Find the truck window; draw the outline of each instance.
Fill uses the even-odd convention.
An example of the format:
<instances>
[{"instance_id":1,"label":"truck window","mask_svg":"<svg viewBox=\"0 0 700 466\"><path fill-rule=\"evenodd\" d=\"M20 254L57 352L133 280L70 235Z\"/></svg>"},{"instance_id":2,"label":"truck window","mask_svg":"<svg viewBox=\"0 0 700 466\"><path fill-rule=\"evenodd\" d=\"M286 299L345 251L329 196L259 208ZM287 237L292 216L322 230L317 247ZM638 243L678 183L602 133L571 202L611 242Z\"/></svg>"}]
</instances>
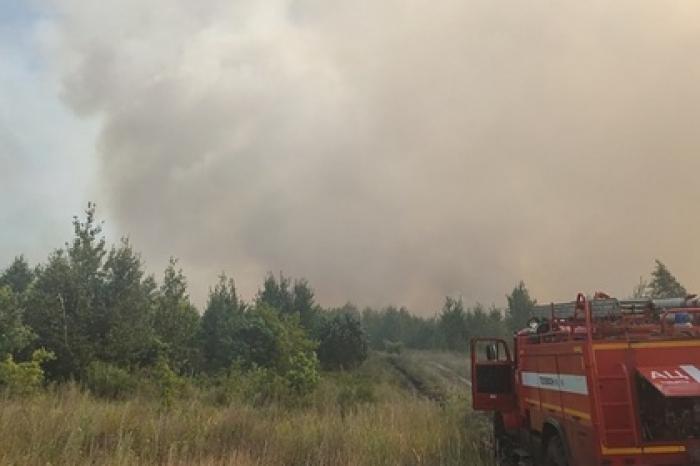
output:
<instances>
[{"instance_id":1,"label":"truck window","mask_svg":"<svg viewBox=\"0 0 700 466\"><path fill-rule=\"evenodd\" d=\"M491 341L478 341L474 346L476 366L475 367L476 375L475 379L476 385L476 391L479 393L498 394L508 394L512 392L513 388L513 380L512 365L504 342L496 340Z\"/></svg>"},{"instance_id":2,"label":"truck window","mask_svg":"<svg viewBox=\"0 0 700 466\"><path fill-rule=\"evenodd\" d=\"M509 362L508 355L505 345L502 341L478 341L474 348L476 351L476 360L477 364L492 362Z\"/></svg>"}]
</instances>

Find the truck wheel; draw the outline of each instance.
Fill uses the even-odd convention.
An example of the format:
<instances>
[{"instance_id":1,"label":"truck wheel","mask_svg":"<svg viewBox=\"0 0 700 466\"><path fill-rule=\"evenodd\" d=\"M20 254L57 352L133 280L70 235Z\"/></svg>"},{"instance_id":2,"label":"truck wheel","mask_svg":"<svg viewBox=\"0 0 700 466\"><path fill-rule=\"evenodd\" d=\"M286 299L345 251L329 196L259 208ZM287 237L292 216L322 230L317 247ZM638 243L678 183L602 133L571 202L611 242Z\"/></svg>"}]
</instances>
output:
<instances>
[{"instance_id":1,"label":"truck wheel","mask_svg":"<svg viewBox=\"0 0 700 466\"><path fill-rule=\"evenodd\" d=\"M568 466L568 464L565 453L562 441L558 435L555 435L551 437L547 443L547 447L545 459L545 466Z\"/></svg>"},{"instance_id":2,"label":"truck wheel","mask_svg":"<svg viewBox=\"0 0 700 466\"><path fill-rule=\"evenodd\" d=\"M493 453L496 466L515 466L512 451L512 443L509 437L506 433L502 416L500 413L495 413L493 423L494 427L493 432Z\"/></svg>"},{"instance_id":3,"label":"truck wheel","mask_svg":"<svg viewBox=\"0 0 700 466\"><path fill-rule=\"evenodd\" d=\"M495 466L517 466L516 461L509 447L504 441L500 440L497 445L495 453Z\"/></svg>"}]
</instances>

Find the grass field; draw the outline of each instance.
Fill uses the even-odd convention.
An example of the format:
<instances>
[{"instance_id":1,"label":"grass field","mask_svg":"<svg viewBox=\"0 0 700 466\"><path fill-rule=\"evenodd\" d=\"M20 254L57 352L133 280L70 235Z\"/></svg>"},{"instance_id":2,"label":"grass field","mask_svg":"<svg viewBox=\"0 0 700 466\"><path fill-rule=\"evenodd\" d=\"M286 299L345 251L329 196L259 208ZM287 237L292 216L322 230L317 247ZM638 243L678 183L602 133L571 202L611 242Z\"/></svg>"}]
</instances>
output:
<instances>
[{"instance_id":1,"label":"grass field","mask_svg":"<svg viewBox=\"0 0 700 466\"><path fill-rule=\"evenodd\" d=\"M209 389L192 387L167 407L144 393L125 401L107 401L95 398L75 385L63 385L26 398L5 398L0 401L0 465L138 465L142 464L269 465L489 465L481 445L488 432L486 421L469 411L466 381L466 359L443 353L408 352L400 355L373 354L359 370L342 374L326 374L316 391L298 404L254 406L244 402L217 403Z\"/></svg>"}]
</instances>

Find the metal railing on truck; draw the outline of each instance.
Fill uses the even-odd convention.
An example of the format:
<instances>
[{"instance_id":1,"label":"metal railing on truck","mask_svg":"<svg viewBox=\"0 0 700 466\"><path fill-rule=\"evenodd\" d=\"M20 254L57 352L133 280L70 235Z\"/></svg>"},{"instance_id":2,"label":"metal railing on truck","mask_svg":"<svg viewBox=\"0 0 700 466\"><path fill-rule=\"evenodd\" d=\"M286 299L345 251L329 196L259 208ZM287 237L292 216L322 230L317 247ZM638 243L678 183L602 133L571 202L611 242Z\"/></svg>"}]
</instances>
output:
<instances>
[{"instance_id":1,"label":"metal railing on truck","mask_svg":"<svg viewBox=\"0 0 700 466\"><path fill-rule=\"evenodd\" d=\"M692 295L688 298L672 298L656 299L646 298L623 300L619 300L615 298L608 298L588 299L592 319L653 311L663 311L671 309L696 308L700 307L700 300ZM563 302L535 306L533 310L533 317L546 318L571 319L582 313L581 301Z\"/></svg>"}]
</instances>

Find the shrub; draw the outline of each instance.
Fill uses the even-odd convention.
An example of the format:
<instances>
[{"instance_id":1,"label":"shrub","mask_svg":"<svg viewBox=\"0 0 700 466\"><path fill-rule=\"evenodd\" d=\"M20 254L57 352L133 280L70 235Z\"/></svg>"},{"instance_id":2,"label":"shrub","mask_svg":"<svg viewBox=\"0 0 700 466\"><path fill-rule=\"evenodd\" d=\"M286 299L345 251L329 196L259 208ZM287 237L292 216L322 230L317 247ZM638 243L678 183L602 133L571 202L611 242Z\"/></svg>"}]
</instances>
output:
<instances>
[{"instance_id":1,"label":"shrub","mask_svg":"<svg viewBox=\"0 0 700 466\"><path fill-rule=\"evenodd\" d=\"M249 385L264 395L255 399L290 398L302 396L312 391L319 381L319 361L314 351L315 345L300 325L298 316L280 316L275 310L263 305L259 305L245 313L245 327L240 330L239 334L250 349L238 359L238 367L249 370Z\"/></svg>"},{"instance_id":2,"label":"shrub","mask_svg":"<svg viewBox=\"0 0 700 466\"><path fill-rule=\"evenodd\" d=\"M91 393L98 397L112 399L124 399L131 395L136 390L137 384L136 380L128 371L110 364L98 361L93 361L88 367L84 382Z\"/></svg>"},{"instance_id":3,"label":"shrub","mask_svg":"<svg viewBox=\"0 0 700 466\"><path fill-rule=\"evenodd\" d=\"M12 395L25 395L33 393L44 383L44 372L41 366L44 362L54 359L54 354L43 349L38 349L33 352L31 361L18 363L14 361L11 355L6 356L5 360L0 363L0 386Z\"/></svg>"},{"instance_id":4,"label":"shrub","mask_svg":"<svg viewBox=\"0 0 700 466\"><path fill-rule=\"evenodd\" d=\"M233 362L226 373L214 378L210 394L214 402L225 405L237 400L258 405L272 402L295 403L313 391L319 382L319 362L314 350L316 345L314 341L310 340L300 325L298 316L282 316L275 310L263 304L258 304L238 317L231 336L239 341L237 353L231 355Z\"/></svg>"},{"instance_id":5,"label":"shrub","mask_svg":"<svg viewBox=\"0 0 700 466\"><path fill-rule=\"evenodd\" d=\"M266 368L255 368L243 374L241 381L242 393L244 400L256 406L272 402L288 402L294 400L286 380L274 371Z\"/></svg>"},{"instance_id":6,"label":"shrub","mask_svg":"<svg viewBox=\"0 0 700 466\"><path fill-rule=\"evenodd\" d=\"M209 380L211 384L207 392L210 400L217 404L225 406L235 402L249 403L256 406L274 402L285 404L296 404L303 399L316 388L320 380L318 359L314 353L297 352L288 357L283 370L277 367L263 367L255 366L245 369L239 364L235 364L229 369L228 373Z\"/></svg>"},{"instance_id":7,"label":"shrub","mask_svg":"<svg viewBox=\"0 0 700 466\"><path fill-rule=\"evenodd\" d=\"M315 353L307 353L299 352L290 356L289 368L283 376L286 381L288 387L293 394L302 395L309 393L315 389L318 384L320 377L318 369L319 367L319 362Z\"/></svg>"}]
</instances>

